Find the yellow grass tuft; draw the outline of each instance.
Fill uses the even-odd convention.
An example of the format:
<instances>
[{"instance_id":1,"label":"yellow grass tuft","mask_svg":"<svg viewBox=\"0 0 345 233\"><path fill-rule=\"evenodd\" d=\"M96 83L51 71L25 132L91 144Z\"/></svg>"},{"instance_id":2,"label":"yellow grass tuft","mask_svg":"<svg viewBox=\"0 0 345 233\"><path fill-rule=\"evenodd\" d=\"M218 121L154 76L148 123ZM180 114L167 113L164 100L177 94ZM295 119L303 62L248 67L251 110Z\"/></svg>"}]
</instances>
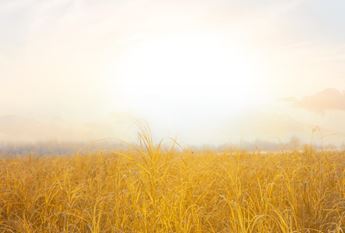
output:
<instances>
[{"instance_id":1,"label":"yellow grass tuft","mask_svg":"<svg viewBox=\"0 0 345 233\"><path fill-rule=\"evenodd\" d=\"M127 232L225 232L273 232L332 232L336 233L345 232L345 157L344 153L304 151L306 152L274 153L264 155L241 152L217 153L212 151L195 153L166 150L153 145L152 139L143 137L144 148L120 153L64 156L29 156L17 158L4 158L0 160L0 232Z\"/></svg>"}]
</instances>

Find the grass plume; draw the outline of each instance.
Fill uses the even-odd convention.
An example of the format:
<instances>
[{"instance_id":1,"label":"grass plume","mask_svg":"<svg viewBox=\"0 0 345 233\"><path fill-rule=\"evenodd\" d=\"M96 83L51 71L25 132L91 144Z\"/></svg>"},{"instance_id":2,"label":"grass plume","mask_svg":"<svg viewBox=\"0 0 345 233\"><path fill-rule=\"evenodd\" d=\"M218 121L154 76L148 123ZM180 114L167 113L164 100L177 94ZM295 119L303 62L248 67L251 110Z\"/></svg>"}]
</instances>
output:
<instances>
[{"instance_id":1,"label":"grass plume","mask_svg":"<svg viewBox=\"0 0 345 233\"><path fill-rule=\"evenodd\" d=\"M111 154L97 153L85 155L59 156L30 156L0 159L0 232L116 232L144 232L148 233L159 232L235 232L239 233L260 232L331 232L340 233L345 231L345 154L337 152L316 152L312 151L264 154L252 154L244 152L225 152L220 154L212 151L191 153L187 151L178 151L155 146L149 136L141 137L142 147L124 152Z\"/></svg>"}]
</instances>

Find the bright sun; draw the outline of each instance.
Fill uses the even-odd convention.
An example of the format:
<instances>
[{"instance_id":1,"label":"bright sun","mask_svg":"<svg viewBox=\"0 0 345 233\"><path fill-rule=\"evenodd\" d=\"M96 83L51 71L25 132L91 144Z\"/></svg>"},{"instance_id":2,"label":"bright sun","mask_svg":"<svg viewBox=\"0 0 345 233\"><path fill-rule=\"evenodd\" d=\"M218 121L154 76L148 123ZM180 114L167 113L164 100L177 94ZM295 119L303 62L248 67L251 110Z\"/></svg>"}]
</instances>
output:
<instances>
[{"instance_id":1,"label":"bright sun","mask_svg":"<svg viewBox=\"0 0 345 233\"><path fill-rule=\"evenodd\" d=\"M241 111L259 103L261 99L259 81L263 75L258 60L242 46L229 44L221 39L208 36L194 36L192 37L183 37L155 40L130 47L117 63L116 84L119 89L122 101L131 109L141 113L150 112L150 113L164 111L163 109L196 111L200 109L212 111L223 111L230 114Z\"/></svg>"}]
</instances>

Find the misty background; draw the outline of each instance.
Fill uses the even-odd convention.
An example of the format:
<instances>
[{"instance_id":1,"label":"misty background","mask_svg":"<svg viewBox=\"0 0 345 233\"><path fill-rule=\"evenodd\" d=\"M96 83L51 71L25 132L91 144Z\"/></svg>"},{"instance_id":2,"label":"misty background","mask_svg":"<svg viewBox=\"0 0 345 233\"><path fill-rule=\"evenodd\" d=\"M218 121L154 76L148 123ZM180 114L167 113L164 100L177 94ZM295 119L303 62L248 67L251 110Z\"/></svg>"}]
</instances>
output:
<instances>
[{"instance_id":1,"label":"misty background","mask_svg":"<svg viewBox=\"0 0 345 233\"><path fill-rule=\"evenodd\" d=\"M345 141L345 30L344 1L301 0L231 1L172 1L137 0L133 1L45 0L1 0L0 5L0 153L30 151L41 148L44 153L60 153L79 150L89 144L106 148L137 141L138 121L150 125L154 138L175 138L186 146L211 145L217 147L228 145L266 149L290 147L298 140L299 144L311 143L321 146L334 145L340 148ZM256 80L259 86L252 86L265 96L265 102L238 112L232 111L233 106L225 102L208 102L209 93L200 94L200 106L186 101L185 105L166 102L163 96L154 95L144 107L140 105L140 94L131 102L128 94L123 94L122 78L117 71L119 62L131 51L158 38L170 38L176 35L200 34L217 36L241 45L251 52L247 55L260 61L263 78ZM186 98L193 95L198 83L183 94ZM173 91L178 95L180 90Z\"/></svg>"}]
</instances>

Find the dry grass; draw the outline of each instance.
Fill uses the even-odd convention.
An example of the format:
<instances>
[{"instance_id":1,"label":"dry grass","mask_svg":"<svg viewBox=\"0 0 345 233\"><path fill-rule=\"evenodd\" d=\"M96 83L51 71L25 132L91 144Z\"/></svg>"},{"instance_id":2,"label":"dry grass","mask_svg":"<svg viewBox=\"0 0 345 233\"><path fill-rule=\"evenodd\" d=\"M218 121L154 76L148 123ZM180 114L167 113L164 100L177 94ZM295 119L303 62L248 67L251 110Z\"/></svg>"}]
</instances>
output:
<instances>
[{"instance_id":1,"label":"dry grass","mask_svg":"<svg viewBox=\"0 0 345 233\"><path fill-rule=\"evenodd\" d=\"M222 154L210 152L196 153L165 151L152 147L149 142L144 149L129 151L125 153L62 156L38 157L4 158L0 160L0 232L148 232L239 232L345 232L345 154L329 152L327 153L306 151L302 153L278 153L265 155L241 153Z\"/></svg>"}]
</instances>

